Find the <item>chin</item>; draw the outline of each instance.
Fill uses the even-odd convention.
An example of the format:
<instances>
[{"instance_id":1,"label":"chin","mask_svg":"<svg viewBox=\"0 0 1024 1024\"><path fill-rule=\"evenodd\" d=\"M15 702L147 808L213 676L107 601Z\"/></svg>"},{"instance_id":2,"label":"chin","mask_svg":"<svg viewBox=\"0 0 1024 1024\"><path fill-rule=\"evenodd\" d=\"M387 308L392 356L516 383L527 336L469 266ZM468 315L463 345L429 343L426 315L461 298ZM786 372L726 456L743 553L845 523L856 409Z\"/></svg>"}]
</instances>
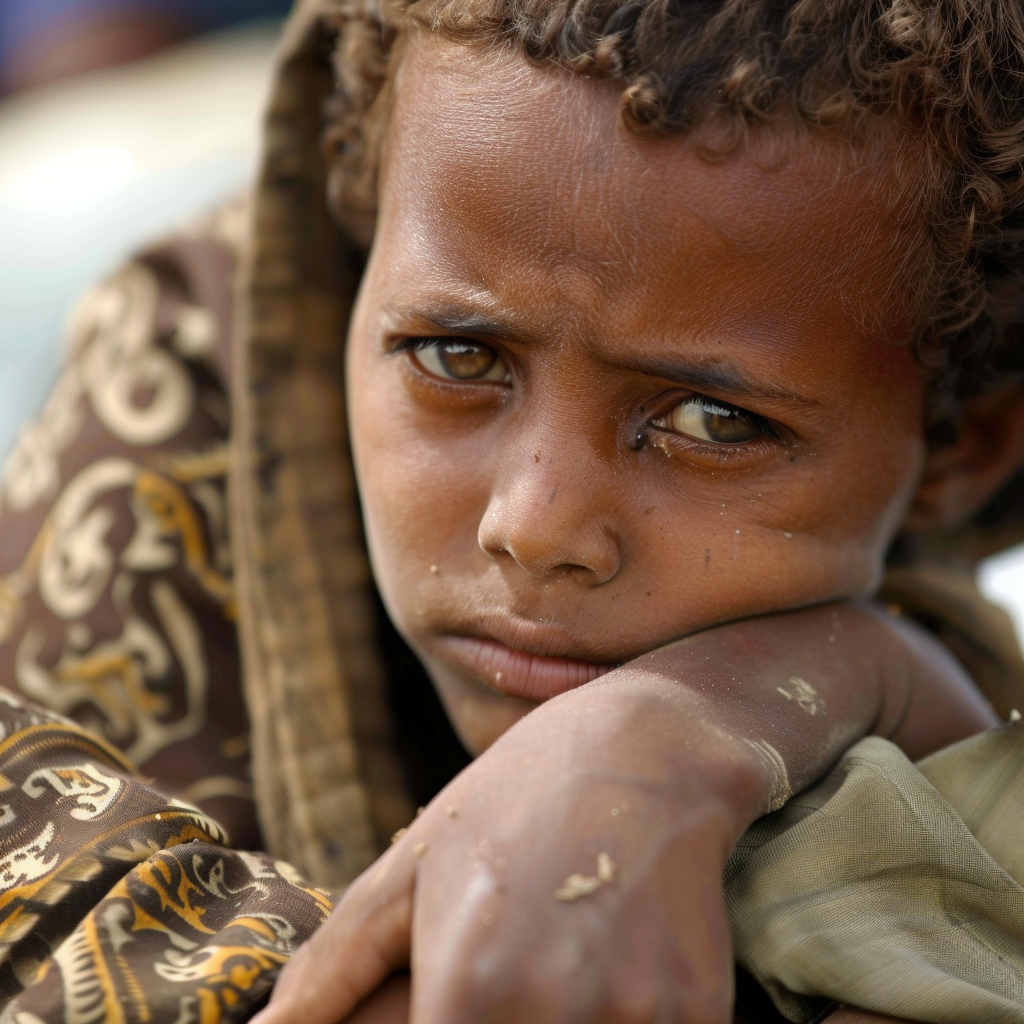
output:
<instances>
[{"instance_id":1,"label":"chin","mask_svg":"<svg viewBox=\"0 0 1024 1024\"><path fill-rule=\"evenodd\" d=\"M447 715L461 742L471 755L478 756L491 746L509 729L539 705L500 694L487 689L482 683L467 683L452 678L442 670L437 673L428 666L428 672L445 708Z\"/></svg>"}]
</instances>

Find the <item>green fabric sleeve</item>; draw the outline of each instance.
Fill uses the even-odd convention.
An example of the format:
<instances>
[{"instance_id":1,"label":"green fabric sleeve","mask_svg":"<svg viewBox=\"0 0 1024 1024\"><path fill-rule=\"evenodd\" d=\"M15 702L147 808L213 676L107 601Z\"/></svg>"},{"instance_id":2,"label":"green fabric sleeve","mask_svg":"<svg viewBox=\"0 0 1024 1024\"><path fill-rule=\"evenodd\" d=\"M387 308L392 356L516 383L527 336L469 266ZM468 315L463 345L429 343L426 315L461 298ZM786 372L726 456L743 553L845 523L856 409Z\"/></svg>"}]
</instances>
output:
<instances>
[{"instance_id":1,"label":"green fabric sleeve","mask_svg":"<svg viewBox=\"0 0 1024 1024\"><path fill-rule=\"evenodd\" d=\"M826 999L890 1015L940 1024L1019 1024L1024 1019L1024 731L1010 726L967 740L914 766L894 745L875 737L854 745L827 779L758 823L744 836L725 872L726 895L739 962L759 980L788 1019L805 1024L818 1016Z\"/></svg>"}]
</instances>

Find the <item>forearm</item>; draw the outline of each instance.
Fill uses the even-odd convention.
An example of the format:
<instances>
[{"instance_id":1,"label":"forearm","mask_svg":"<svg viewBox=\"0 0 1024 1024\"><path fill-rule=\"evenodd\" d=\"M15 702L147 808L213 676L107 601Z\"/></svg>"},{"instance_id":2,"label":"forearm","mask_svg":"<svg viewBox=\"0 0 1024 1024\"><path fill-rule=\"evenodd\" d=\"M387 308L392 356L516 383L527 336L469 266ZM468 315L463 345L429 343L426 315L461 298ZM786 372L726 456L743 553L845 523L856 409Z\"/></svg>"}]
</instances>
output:
<instances>
[{"instance_id":1,"label":"forearm","mask_svg":"<svg viewBox=\"0 0 1024 1024\"><path fill-rule=\"evenodd\" d=\"M874 730L892 736L905 729L918 675L927 680L930 660L886 616L852 607L838 606L734 623L694 636L636 660L589 684L542 703L511 728L438 794L383 857L351 887L331 920L282 979L264 1020L318 1022L349 1014L361 1024L402 1024L401 992L360 1003L396 968L409 964L416 974L418 1010L441 1005L446 1019L486 1020L500 1008L506 1019L556 1018L561 1011L578 1019L642 1001L703 1019L728 1020L732 972L729 924L721 884L726 862L747 825L822 773L859 737ZM958 727L969 732L988 723L962 679L949 689L968 708ZM555 966L540 987L528 967L539 962ZM569 948L587 949L586 967L560 953Z\"/></svg>"},{"instance_id":2,"label":"forearm","mask_svg":"<svg viewBox=\"0 0 1024 1024\"><path fill-rule=\"evenodd\" d=\"M915 758L996 724L995 718L957 665L920 631L868 606L840 604L735 622L703 632L643 656L588 686L590 699L636 703L644 717L643 741L645 762L661 757L678 790L719 796L730 809L735 838L754 820L821 777L845 750L864 735L877 734L893 739Z\"/></svg>"}]
</instances>

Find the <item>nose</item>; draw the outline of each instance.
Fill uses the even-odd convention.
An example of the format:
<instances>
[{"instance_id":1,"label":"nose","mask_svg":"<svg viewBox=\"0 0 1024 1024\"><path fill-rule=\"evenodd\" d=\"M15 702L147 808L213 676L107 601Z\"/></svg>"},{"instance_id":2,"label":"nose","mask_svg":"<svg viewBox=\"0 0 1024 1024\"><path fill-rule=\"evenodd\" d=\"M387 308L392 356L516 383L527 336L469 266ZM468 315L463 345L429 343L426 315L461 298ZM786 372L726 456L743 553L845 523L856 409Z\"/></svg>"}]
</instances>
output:
<instances>
[{"instance_id":1,"label":"nose","mask_svg":"<svg viewBox=\"0 0 1024 1024\"><path fill-rule=\"evenodd\" d=\"M622 560L620 539L614 523L613 503L601 497L608 492L596 479L608 467L600 467L574 447L570 452L549 449L545 452L537 449L498 455L500 466L478 533L479 546L495 561L512 560L533 577L544 578L572 571L592 586L607 582L618 574Z\"/></svg>"}]
</instances>

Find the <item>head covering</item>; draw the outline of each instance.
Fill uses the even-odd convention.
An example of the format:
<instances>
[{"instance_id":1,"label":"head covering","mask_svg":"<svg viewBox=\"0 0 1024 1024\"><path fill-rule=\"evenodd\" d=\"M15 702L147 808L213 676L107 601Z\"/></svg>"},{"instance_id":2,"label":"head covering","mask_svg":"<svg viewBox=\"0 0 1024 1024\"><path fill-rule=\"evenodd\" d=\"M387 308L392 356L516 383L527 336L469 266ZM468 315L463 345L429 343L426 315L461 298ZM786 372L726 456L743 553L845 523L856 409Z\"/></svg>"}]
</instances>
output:
<instances>
[{"instance_id":1,"label":"head covering","mask_svg":"<svg viewBox=\"0 0 1024 1024\"><path fill-rule=\"evenodd\" d=\"M280 51L279 72L267 114L263 161L253 201L251 243L243 264L232 383L234 406L231 502L246 697L252 722L253 766L261 826L271 850L328 886L343 885L371 862L393 832L408 822L412 812L393 747L382 664L375 640L373 587L364 547L345 417L343 347L363 255L342 233L327 210L326 159L321 142L323 107L334 87L331 35L322 18L323 0L301 0L287 26Z\"/></svg>"}]
</instances>

